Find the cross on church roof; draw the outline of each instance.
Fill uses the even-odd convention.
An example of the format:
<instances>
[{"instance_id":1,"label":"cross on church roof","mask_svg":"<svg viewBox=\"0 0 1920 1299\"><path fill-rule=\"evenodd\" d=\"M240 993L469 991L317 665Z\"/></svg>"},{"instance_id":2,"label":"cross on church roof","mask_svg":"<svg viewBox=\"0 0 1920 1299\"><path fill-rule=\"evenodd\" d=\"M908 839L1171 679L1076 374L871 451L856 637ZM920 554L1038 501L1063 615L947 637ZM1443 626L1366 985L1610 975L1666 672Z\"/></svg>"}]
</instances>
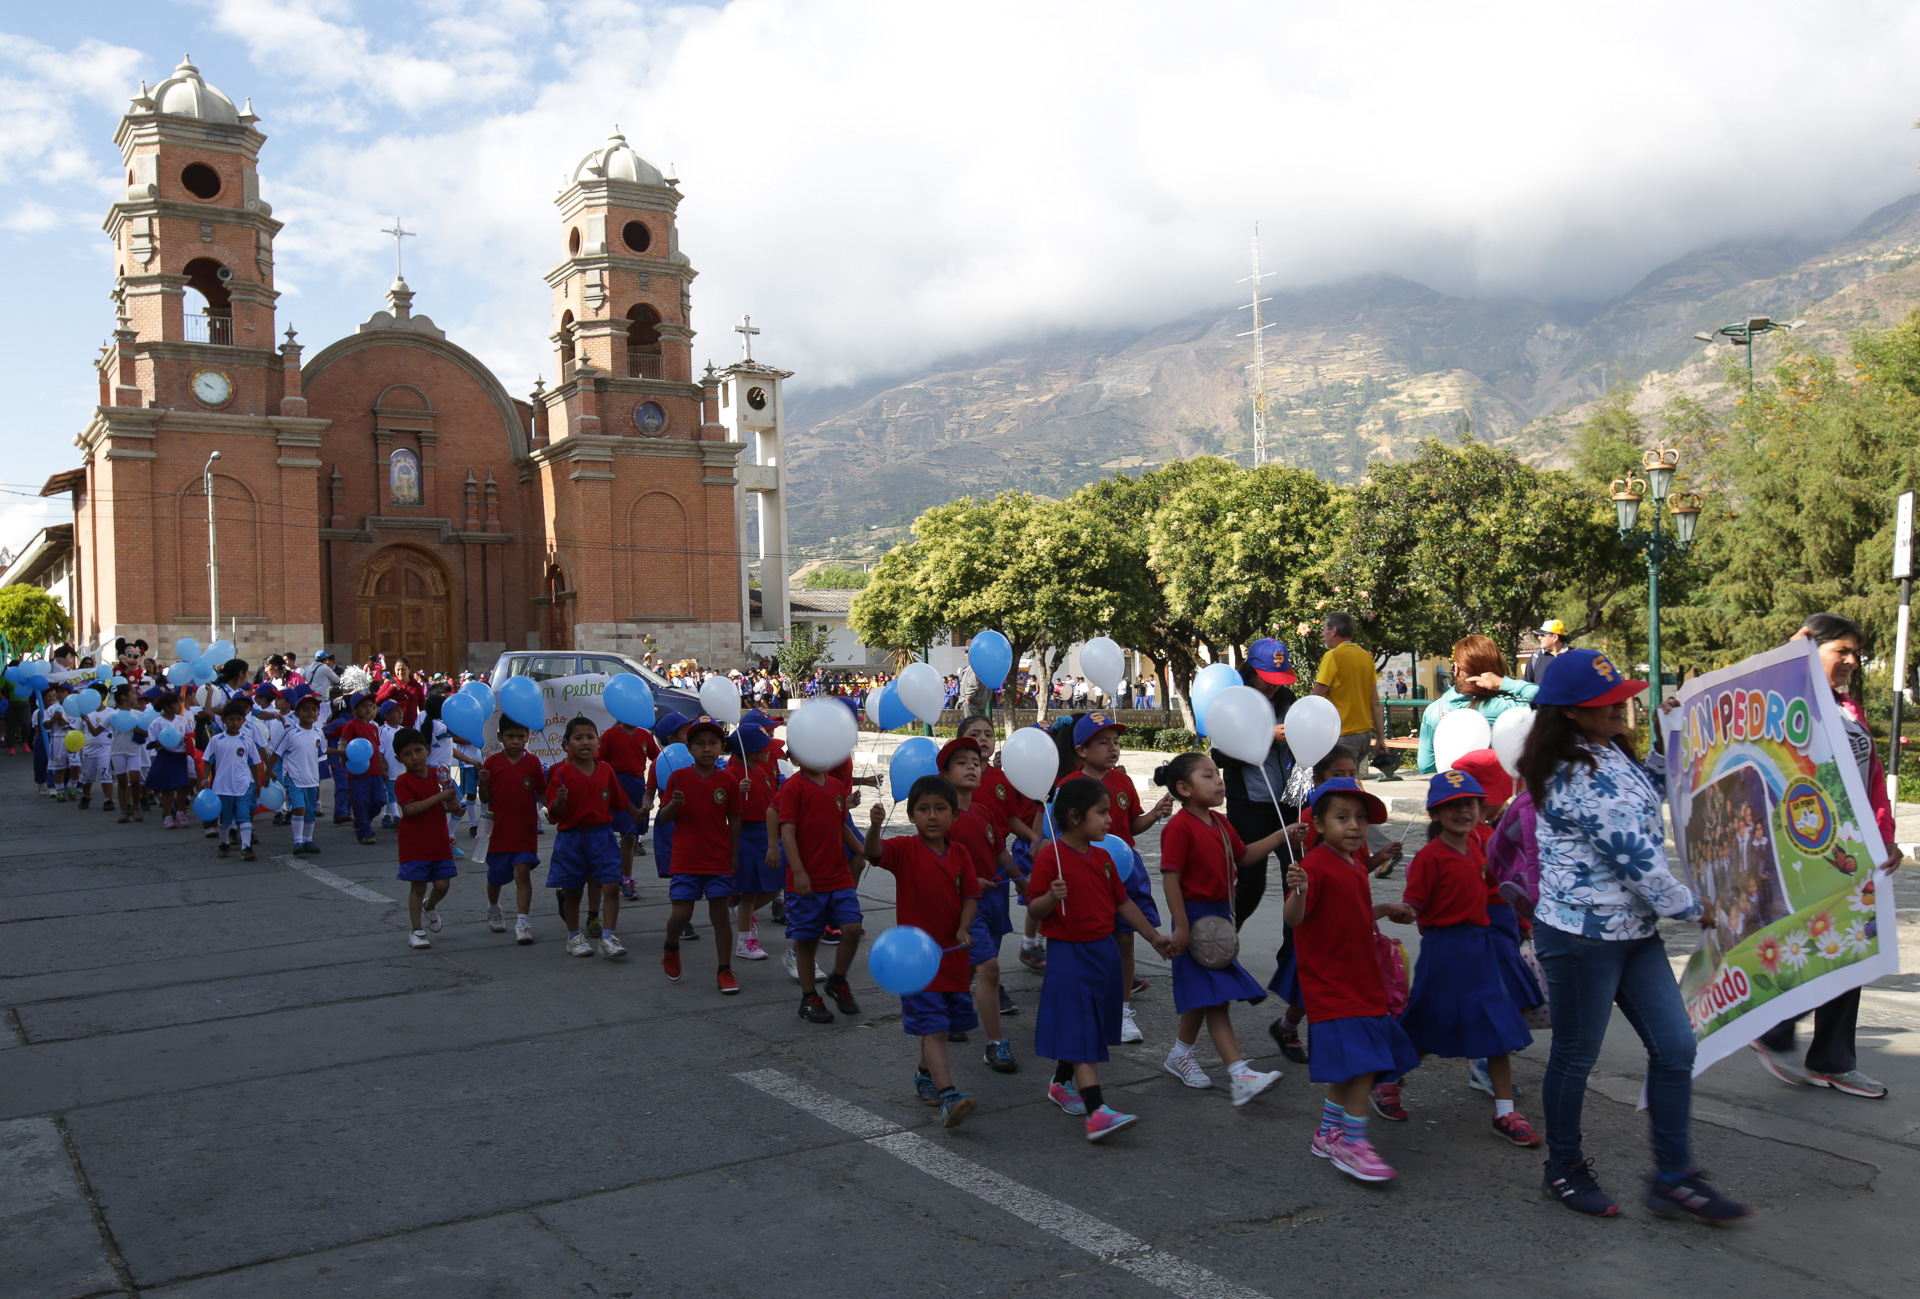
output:
<instances>
[{"instance_id":1,"label":"cross on church roof","mask_svg":"<svg viewBox=\"0 0 1920 1299\"><path fill-rule=\"evenodd\" d=\"M415 237L417 232L405 231L400 219L396 217L394 225L391 229L383 228L380 233L394 236L396 245L396 279L403 280L402 247L401 241L406 237Z\"/></svg>"},{"instance_id":2,"label":"cross on church roof","mask_svg":"<svg viewBox=\"0 0 1920 1299\"><path fill-rule=\"evenodd\" d=\"M734 327L734 332L739 333L743 336L744 361L752 361L751 348L751 338L761 332L758 328L751 326L750 315L743 314L741 325Z\"/></svg>"}]
</instances>

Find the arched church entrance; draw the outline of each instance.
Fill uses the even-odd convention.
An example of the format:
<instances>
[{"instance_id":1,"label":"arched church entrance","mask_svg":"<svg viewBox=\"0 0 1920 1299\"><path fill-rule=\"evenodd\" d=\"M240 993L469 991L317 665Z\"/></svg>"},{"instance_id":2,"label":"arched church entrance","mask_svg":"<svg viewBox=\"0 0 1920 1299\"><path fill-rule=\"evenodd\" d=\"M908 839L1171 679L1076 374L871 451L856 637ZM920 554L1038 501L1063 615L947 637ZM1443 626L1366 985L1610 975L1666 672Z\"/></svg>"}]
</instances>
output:
<instances>
[{"instance_id":1,"label":"arched church entrance","mask_svg":"<svg viewBox=\"0 0 1920 1299\"><path fill-rule=\"evenodd\" d=\"M451 674L458 669L454 649L451 584L444 568L431 556L406 546L393 546L377 552L364 569L358 589L355 626L356 660L363 663L375 653L384 653L390 662L397 656L405 656L416 671Z\"/></svg>"}]
</instances>

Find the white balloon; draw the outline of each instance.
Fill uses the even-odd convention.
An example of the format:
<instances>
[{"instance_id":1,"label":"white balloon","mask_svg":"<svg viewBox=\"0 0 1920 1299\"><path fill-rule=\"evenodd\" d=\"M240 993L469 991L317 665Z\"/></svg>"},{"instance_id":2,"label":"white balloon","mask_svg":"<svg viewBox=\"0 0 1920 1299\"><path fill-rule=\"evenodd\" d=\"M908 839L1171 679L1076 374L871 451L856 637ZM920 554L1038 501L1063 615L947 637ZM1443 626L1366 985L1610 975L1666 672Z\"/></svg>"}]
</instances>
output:
<instances>
[{"instance_id":1,"label":"white balloon","mask_svg":"<svg viewBox=\"0 0 1920 1299\"><path fill-rule=\"evenodd\" d=\"M1309 695L1292 704L1286 713L1287 741L1297 763L1310 767L1332 751L1340 736L1340 719L1337 707L1325 696Z\"/></svg>"},{"instance_id":2,"label":"white balloon","mask_svg":"<svg viewBox=\"0 0 1920 1299\"><path fill-rule=\"evenodd\" d=\"M737 686L730 678L717 675L707 680L699 689L699 698L707 715L727 726L738 722L742 712L740 695Z\"/></svg>"},{"instance_id":3,"label":"white balloon","mask_svg":"<svg viewBox=\"0 0 1920 1299\"><path fill-rule=\"evenodd\" d=\"M1503 768L1511 775L1517 775L1517 763L1535 719L1535 711L1530 707L1512 707L1501 713L1492 725L1491 745Z\"/></svg>"},{"instance_id":4,"label":"white balloon","mask_svg":"<svg viewBox=\"0 0 1920 1299\"><path fill-rule=\"evenodd\" d=\"M789 761L785 759L781 759L776 762L782 778L790 778L795 775L798 769Z\"/></svg>"},{"instance_id":5,"label":"white balloon","mask_svg":"<svg viewBox=\"0 0 1920 1299\"><path fill-rule=\"evenodd\" d=\"M805 701L789 717L787 723L787 746L795 761L804 767L817 771L830 770L846 760L854 751L858 738L858 725L852 713L835 698L820 697Z\"/></svg>"},{"instance_id":6,"label":"white balloon","mask_svg":"<svg viewBox=\"0 0 1920 1299\"><path fill-rule=\"evenodd\" d=\"M880 701L884 688L879 686L869 690L862 706L862 710L867 718L874 726L879 727L880 723L879 712Z\"/></svg>"},{"instance_id":7,"label":"white balloon","mask_svg":"<svg viewBox=\"0 0 1920 1299\"><path fill-rule=\"evenodd\" d=\"M1451 769L1460 757L1470 752L1489 747L1492 737L1492 728L1484 716L1471 708L1462 707L1454 710L1441 719L1436 727L1433 738L1433 753L1436 770L1443 772Z\"/></svg>"},{"instance_id":8,"label":"white balloon","mask_svg":"<svg viewBox=\"0 0 1920 1299\"><path fill-rule=\"evenodd\" d=\"M896 695L915 717L929 725L936 725L944 708L945 688L940 674L927 663L911 663L901 671L895 683Z\"/></svg>"},{"instance_id":9,"label":"white balloon","mask_svg":"<svg viewBox=\"0 0 1920 1299\"><path fill-rule=\"evenodd\" d=\"M1001 749L1002 768L1008 779L1020 793L1035 801L1044 802L1055 784L1059 767L1059 754L1052 740L1045 732L1029 727L1016 729Z\"/></svg>"},{"instance_id":10,"label":"white balloon","mask_svg":"<svg viewBox=\"0 0 1920 1299\"><path fill-rule=\"evenodd\" d=\"M1208 706L1207 717L1212 747L1244 762L1257 765L1263 763L1272 743L1275 715L1270 701L1263 693L1249 686L1239 685L1227 689L1214 696Z\"/></svg>"},{"instance_id":11,"label":"white balloon","mask_svg":"<svg viewBox=\"0 0 1920 1299\"><path fill-rule=\"evenodd\" d=\"M1124 660L1122 651L1116 642L1104 635L1090 640L1081 648L1080 661L1086 678L1117 704L1120 683L1124 674Z\"/></svg>"}]
</instances>

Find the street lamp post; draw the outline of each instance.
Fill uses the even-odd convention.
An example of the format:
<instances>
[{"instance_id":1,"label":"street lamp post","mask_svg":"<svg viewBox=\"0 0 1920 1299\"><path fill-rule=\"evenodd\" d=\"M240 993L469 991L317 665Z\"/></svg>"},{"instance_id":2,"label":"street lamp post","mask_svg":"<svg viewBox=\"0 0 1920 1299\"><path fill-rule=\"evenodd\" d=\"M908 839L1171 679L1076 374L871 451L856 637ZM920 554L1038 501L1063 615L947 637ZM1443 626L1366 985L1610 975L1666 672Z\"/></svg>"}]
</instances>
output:
<instances>
[{"instance_id":1,"label":"street lamp post","mask_svg":"<svg viewBox=\"0 0 1920 1299\"><path fill-rule=\"evenodd\" d=\"M1649 705L1657 717L1663 687L1660 652L1659 573L1666 558L1689 552L1702 503L1698 492L1670 492L1680 459L1677 449L1659 448L1644 453L1642 467L1645 477L1632 473L1611 483L1609 492L1616 508L1618 533L1629 550L1645 552L1648 574L1648 649L1650 684ZM1653 504L1650 529L1637 527L1641 504L1650 494ZM1662 528L1663 513L1672 513L1672 534Z\"/></svg>"},{"instance_id":2,"label":"street lamp post","mask_svg":"<svg viewBox=\"0 0 1920 1299\"><path fill-rule=\"evenodd\" d=\"M221 458L221 451L215 450L210 455L203 473L203 483L206 497L209 541L210 623L209 644L218 639L218 593L219 589L213 475L213 464Z\"/></svg>"},{"instance_id":3,"label":"street lamp post","mask_svg":"<svg viewBox=\"0 0 1920 1299\"><path fill-rule=\"evenodd\" d=\"M1709 332L1700 332L1693 335L1696 340L1709 343L1723 337L1732 345L1746 348L1749 396L1751 395L1754 379L1753 338L1767 333L1791 331L1805 324L1804 318L1786 322L1777 322L1768 317L1756 315L1742 321L1729 323Z\"/></svg>"}]
</instances>

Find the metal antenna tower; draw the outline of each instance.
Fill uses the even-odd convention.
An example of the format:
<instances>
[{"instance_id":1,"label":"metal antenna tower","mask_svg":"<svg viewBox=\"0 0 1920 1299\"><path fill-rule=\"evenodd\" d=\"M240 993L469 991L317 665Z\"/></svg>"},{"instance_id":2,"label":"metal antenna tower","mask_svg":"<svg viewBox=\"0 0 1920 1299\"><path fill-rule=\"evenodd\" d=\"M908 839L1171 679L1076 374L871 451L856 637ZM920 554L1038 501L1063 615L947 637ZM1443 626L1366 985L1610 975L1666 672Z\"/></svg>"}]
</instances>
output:
<instances>
[{"instance_id":1,"label":"metal antenna tower","mask_svg":"<svg viewBox=\"0 0 1920 1299\"><path fill-rule=\"evenodd\" d=\"M1267 394L1264 375L1264 323L1261 309L1262 303L1272 300L1261 296L1260 288L1263 275L1260 269L1258 222L1253 226L1252 245L1252 275L1238 283L1252 285L1252 300L1239 309L1252 309L1253 328L1236 336L1254 338L1254 359L1248 367L1252 372L1253 404L1253 463L1256 467L1266 464L1269 458L1267 422Z\"/></svg>"}]
</instances>

